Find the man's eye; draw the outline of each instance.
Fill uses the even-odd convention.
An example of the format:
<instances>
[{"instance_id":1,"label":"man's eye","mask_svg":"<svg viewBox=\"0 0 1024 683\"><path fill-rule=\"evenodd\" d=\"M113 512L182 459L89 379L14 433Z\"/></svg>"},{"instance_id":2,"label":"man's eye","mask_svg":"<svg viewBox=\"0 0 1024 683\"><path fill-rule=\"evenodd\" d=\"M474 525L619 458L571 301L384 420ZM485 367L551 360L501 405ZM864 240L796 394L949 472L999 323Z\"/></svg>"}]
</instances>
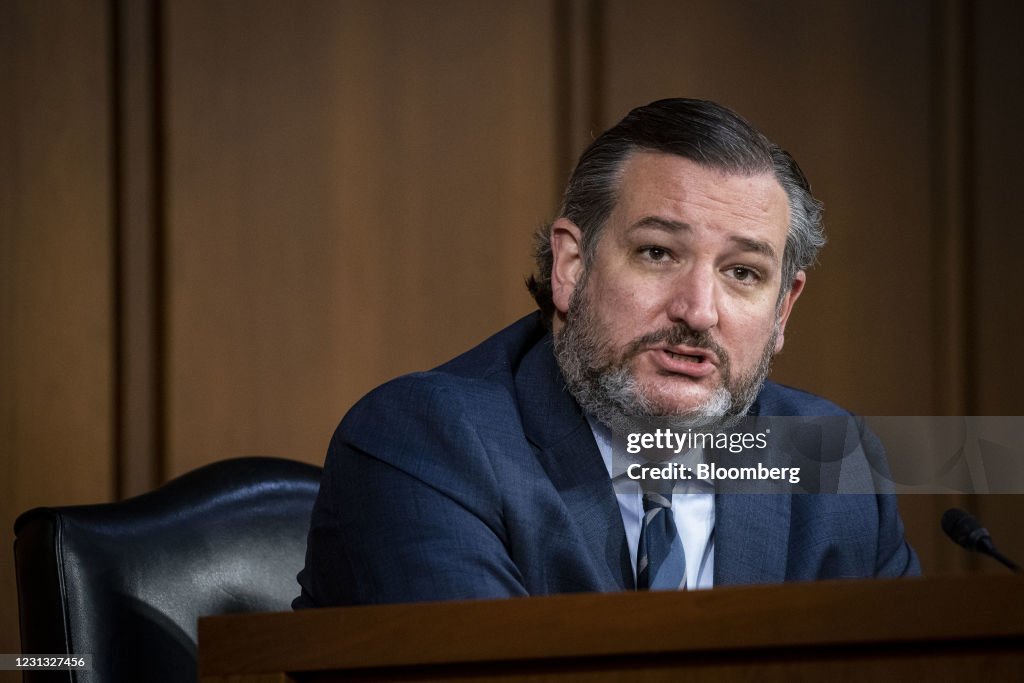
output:
<instances>
[{"instance_id":1,"label":"man's eye","mask_svg":"<svg viewBox=\"0 0 1024 683\"><path fill-rule=\"evenodd\" d=\"M666 259L669 255L667 250L659 247L649 246L641 249L642 253L646 254L649 259L653 261L661 261Z\"/></svg>"},{"instance_id":2,"label":"man's eye","mask_svg":"<svg viewBox=\"0 0 1024 683\"><path fill-rule=\"evenodd\" d=\"M749 268L741 266L736 266L729 269L733 277L733 278L741 282L754 282L760 278L757 272Z\"/></svg>"}]
</instances>

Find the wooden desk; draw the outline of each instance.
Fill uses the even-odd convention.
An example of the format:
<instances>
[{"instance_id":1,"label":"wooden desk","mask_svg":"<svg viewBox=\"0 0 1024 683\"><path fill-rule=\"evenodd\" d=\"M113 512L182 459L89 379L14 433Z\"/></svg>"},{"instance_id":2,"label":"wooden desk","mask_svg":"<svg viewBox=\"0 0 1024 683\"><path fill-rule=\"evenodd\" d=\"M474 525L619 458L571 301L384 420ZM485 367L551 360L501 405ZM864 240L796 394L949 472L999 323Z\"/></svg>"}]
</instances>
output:
<instances>
[{"instance_id":1,"label":"wooden desk","mask_svg":"<svg viewBox=\"0 0 1024 683\"><path fill-rule=\"evenodd\" d=\"M686 678L717 681L926 680L1024 680L1024 578L982 576L966 578L830 582L725 588L691 592L588 594L514 599L321 609L290 613L232 615L204 618L199 623L199 672L202 683L283 683L287 681L367 680L468 681L676 681Z\"/></svg>"}]
</instances>

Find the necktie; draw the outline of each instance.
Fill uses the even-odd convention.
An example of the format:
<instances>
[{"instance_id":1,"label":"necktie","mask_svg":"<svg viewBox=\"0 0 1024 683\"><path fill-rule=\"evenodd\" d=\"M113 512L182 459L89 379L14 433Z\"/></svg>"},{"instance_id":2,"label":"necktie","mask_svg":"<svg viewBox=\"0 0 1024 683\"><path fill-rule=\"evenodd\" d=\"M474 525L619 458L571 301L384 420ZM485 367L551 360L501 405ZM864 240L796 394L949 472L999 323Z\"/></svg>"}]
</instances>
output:
<instances>
[{"instance_id":1,"label":"necktie","mask_svg":"<svg viewBox=\"0 0 1024 683\"><path fill-rule=\"evenodd\" d=\"M637 568L637 590L677 590L685 588L686 583L684 550L678 534L671 508L671 493L660 493L656 491L644 491L643 502L644 513L638 547Z\"/></svg>"}]
</instances>

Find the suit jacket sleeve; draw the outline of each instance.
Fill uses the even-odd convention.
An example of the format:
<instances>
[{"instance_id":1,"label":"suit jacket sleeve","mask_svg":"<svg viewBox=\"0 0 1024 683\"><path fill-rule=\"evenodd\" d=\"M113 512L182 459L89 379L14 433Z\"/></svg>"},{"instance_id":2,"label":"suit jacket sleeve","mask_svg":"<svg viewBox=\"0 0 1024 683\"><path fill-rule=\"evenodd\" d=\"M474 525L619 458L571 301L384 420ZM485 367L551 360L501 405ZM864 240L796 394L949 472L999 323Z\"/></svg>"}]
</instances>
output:
<instances>
[{"instance_id":1,"label":"suit jacket sleeve","mask_svg":"<svg viewBox=\"0 0 1024 683\"><path fill-rule=\"evenodd\" d=\"M321 488L312 516L305 569L298 575L303 594L295 601L295 607L508 597L526 594L522 578L506 548L502 517L502 494L483 444L464 404L468 400L487 401L447 387L443 382L421 375L401 378L371 393L346 416L330 442Z\"/></svg>"},{"instance_id":2,"label":"suit jacket sleeve","mask_svg":"<svg viewBox=\"0 0 1024 683\"><path fill-rule=\"evenodd\" d=\"M908 577L920 576L921 570L917 555L905 538L904 526L898 508L898 499L894 491L892 474L888 464L884 446L875 434L867 426L861 417L857 419L859 429L868 457L868 465L872 470L875 481L875 488L881 492L877 495L879 515L879 527L877 557L875 576L881 578Z\"/></svg>"}]
</instances>

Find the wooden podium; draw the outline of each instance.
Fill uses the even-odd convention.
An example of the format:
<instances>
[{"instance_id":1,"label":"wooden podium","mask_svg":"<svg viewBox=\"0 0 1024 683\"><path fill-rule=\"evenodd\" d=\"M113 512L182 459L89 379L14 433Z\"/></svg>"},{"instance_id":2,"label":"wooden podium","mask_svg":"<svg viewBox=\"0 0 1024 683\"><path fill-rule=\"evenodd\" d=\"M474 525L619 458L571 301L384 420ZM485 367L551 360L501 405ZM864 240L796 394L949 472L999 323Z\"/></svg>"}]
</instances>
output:
<instances>
[{"instance_id":1,"label":"wooden podium","mask_svg":"<svg viewBox=\"0 0 1024 683\"><path fill-rule=\"evenodd\" d=\"M683 679L729 681L914 680L983 681L1024 680L1024 577L981 577L833 582L718 588L710 591L565 595L492 601L475 601L322 609L288 613L234 615L204 618L199 622L199 672L201 683L283 683L289 681L369 680L378 681L677 681Z\"/></svg>"}]
</instances>

